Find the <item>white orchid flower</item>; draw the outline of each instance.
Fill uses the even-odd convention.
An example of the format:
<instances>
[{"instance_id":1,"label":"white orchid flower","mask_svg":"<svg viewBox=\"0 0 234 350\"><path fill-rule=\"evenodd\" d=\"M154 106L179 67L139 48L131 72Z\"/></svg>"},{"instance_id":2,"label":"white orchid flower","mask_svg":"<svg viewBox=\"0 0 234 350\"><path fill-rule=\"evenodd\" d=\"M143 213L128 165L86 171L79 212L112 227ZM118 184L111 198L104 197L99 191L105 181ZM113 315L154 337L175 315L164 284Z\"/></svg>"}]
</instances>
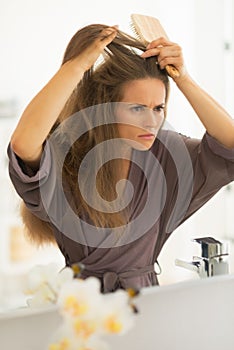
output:
<instances>
[{"instance_id":1,"label":"white orchid flower","mask_svg":"<svg viewBox=\"0 0 234 350\"><path fill-rule=\"evenodd\" d=\"M90 337L86 338L78 337L73 328L71 328L69 323L68 322L64 322L63 324L57 331L53 336L53 338L51 341L50 345L48 346L48 350L109 350L108 344L102 340L96 334Z\"/></svg>"},{"instance_id":2,"label":"white orchid flower","mask_svg":"<svg viewBox=\"0 0 234 350\"><path fill-rule=\"evenodd\" d=\"M129 305L129 298L128 293L122 290L115 291L117 292L106 295L104 307L102 314L102 329L104 333L109 334L124 334L130 329L131 329L134 323L134 315Z\"/></svg>"},{"instance_id":3,"label":"white orchid flower","mask_svg":"<svg viewBox=\"0 0 234 350\"><path fill-rule=\"evenodd\" d=\"M27 285L25 293L32 296L27 302L30 307L40 307L47 306L50 304L56 304L58 298L59 292L63 284L65 284L69 281L73 279L73 272L71 268L65 268L60 273L59 268L56 264L50 263L52 264L46 265L36 266L30 270L28 276L27 281Z\"/></svg>"},{"instance_id":4,"label":"white orchid flower","mask_svg":"<svg viewBox=\"0 0 234 350\"><path fill-rule=\"evenodd\" d=\"M78 278L74 278L74 269L70 268L66 268L61 271L56 264L50 264L46 266L36 266L29 272L28 276L27 291L33 297L27 302L30 307L46 307L52 304L57 306L63 318L63 324L54 335L47 350L108 350L107 343L101 340L102 336L119 335L124 334L133 326L134 316L133 312L129 304L129 295L126 291L120 290L113 293L105 294L101 294L101 285L100 280L94 277L90 277L84 280Z\"/></svg>"},{"instance_id":5,"label":"white orchid flower","mask_svg":"<svg viewBox=\"0 0 234 350\"><path fill-rule=\"evenodd\" d=\"M62 313L66 316L70 317L86 319L89 318L90 320L90 315L92 315L92 318L99 317L100 307L102 306L103 296L100 291L100 281L96 278L90 277L85 280L77 279L73 279L72 281L68 282L62 286L58 300L58 304Z\"/></svg>"}]
</instances>

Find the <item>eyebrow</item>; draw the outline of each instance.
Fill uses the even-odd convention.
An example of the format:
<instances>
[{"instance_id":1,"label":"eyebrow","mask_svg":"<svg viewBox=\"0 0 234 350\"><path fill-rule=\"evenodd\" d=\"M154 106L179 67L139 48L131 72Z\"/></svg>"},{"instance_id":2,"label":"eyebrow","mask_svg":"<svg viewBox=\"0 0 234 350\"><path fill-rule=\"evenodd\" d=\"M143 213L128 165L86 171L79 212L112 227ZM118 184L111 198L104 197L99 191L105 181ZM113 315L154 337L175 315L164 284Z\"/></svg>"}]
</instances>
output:
<instances>
[{"instance_id":1,"label":"eyebrow","mask_svg":"<svg viewBox=\"0 0 234 350\"><path fill-rule=\"evenodd\" d=\"M129 106L140 106L144 107L149 108L148 106L143 104L137 103L128 103ZM160 103L162 104L156 105L155 104L154 108L163 107L165 107L165 103Z\"/></svg>"}]
</instances>

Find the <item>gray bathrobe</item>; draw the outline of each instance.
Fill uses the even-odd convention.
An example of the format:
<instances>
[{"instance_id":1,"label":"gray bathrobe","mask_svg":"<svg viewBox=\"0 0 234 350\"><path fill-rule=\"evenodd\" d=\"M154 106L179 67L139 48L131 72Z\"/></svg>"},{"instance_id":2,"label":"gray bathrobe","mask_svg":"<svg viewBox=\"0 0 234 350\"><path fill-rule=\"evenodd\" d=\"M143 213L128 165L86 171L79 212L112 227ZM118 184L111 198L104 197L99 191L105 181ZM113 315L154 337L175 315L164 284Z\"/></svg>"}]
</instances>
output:
<instances>
[{"instance_id":1,"label":"gray bathrobe","mask_svg":"<svg viewBox=\"0 0 234 350\"><path fill-rule=\"evenodd\" d=\"M85 267L81 277L96 276L101 280L103 292L109 292L121 288L135 287L140 288L158 284L157 276L154 270L154 264L164 244L174 230L208 201L225 185L234 180L234 149L227 149L213 138L206 133L201 140L190 138L170 130L161 130L152 147L147 151L132 150L130 170L128 176L129 182L124 186L123 197L127 202L128 224L121 233L111 228L100 229L95 227L85 215L81 218L75 214L67 198L73 195L72 190L66 194L61 179L61 170L58 165L57 159L56 145L47 140L45 144L40 169L35 173L16 156L9 145L8 149L10 178L18 194L24 201L31 212L40 218L51 223L58 246L65 258L65 263L68 267L76 263L83 263ZM86 176L92 176L87 167ZM90 188L89 193L96 189Z\"/></svg>"}]
</instances>

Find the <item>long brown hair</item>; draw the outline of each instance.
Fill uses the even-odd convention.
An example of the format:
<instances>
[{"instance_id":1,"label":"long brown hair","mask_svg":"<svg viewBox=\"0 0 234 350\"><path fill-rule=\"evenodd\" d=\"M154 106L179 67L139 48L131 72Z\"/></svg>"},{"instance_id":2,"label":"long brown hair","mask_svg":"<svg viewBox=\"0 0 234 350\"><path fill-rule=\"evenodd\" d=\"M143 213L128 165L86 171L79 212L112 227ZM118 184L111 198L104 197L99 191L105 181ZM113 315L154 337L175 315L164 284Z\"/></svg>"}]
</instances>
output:
<instances>
[{"instance_id":1,"label":"long brown hair","mask_svg":"<svg viewBox=\"0 0 234 350\"><path fill-rule=\"evenodd\" d=\"M64 133L69 136L69 132L63 128L63 122L72 115L93 106L108 104L121 101L123 88L124 84L137 79L155 78L161 80L164 84L166 91L166 103L169 92L169 80L165 71L160 70L154 57L143 59L139 56L139 51L145 51L145 46L138 40L125 33L118 31L117 35L113 41L108 45L104 52L102 61L96 64L87 71L70 96L50 133L51 134L55 132ZM76 213L79 215L86 213L94 225L98 227L115 227L123 225L127 219L124 212L109 213L95 210L87 204L80 192L77 180L77 174L81 163L84 157L91 149L105 140L115 139L119 137L118 130L115 123L110 123L110 118L107 114L112 112L109 107L103 117L102 125L93 127L91 121L85 118L77 118L77 130L83 124L89 124L88 131L81 136L72 144L63 164L63 180L70 195L72 194ZM89 186L89 176L94 170L97 164L104 164L98 172L96 179L96 186L101 197L105 199L108 207L108 201L113 201L116 197L116 182L121 178L119 163L114 159L107 162L102 162L103 154L99 152L95 158L96 164L89 164L88 171L83 178L84 186ZM65 52L62 64L74 58L78 55L94 41L107 26L99 24L93 24L80 29L72 38L69 43ZM47 242L53 240L53 236L51 225L40 220L34 217L23 204L21 208L22 217L28 233L32 239L38 243Z\"/></svg>"}]
</instances>

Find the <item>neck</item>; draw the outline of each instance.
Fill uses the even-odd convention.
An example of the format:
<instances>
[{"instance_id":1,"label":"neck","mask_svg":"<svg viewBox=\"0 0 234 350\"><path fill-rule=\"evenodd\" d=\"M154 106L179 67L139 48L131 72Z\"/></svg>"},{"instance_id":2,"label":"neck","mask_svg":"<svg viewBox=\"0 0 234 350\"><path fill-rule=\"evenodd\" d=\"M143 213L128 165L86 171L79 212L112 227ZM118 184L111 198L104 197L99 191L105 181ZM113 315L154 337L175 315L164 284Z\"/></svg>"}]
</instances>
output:
<instances>
[{"instance_id":1,"label":"neck","mask_svg":"<svg viewBox=\"0 0 234 350\"><path fill-rule=\"evenodd\" d=\"M117 166L119 170L118 173L118 180L123 179L127 179L129 174L130 164L130 160L126 159L120 159L116 160L117 162Z\"/></svg>"}]
</instances>

